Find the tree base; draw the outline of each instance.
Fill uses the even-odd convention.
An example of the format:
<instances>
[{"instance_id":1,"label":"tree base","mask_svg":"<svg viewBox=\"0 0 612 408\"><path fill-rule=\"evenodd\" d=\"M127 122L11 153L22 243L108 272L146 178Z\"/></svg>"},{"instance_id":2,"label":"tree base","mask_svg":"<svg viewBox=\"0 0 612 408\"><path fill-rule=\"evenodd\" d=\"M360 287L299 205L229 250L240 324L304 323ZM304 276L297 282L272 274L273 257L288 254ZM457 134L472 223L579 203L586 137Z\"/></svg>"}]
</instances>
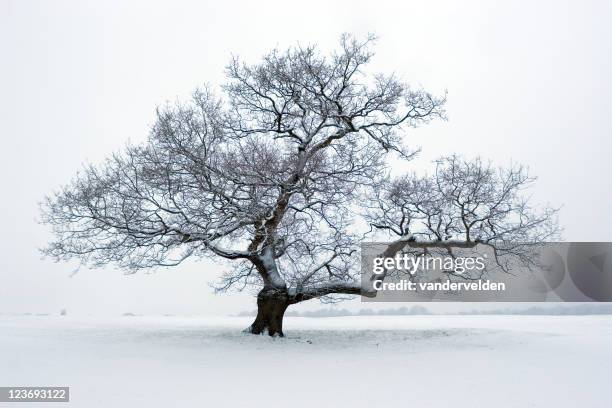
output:
<instances>
[{"instance_id":1,"label":"tree base","mask_svg":"<svg viewBox=\"0 0 612 408\"><path fill-rule=\"evenodd\" d=\"M258 309L256 318L250 327L244 331L254 334L266 334L273 336L284 337L282 329L284 313L289 305L288 295L286 290L264 288L259 293L257 297L257 303Z\"/></svg>"}]
</instances>

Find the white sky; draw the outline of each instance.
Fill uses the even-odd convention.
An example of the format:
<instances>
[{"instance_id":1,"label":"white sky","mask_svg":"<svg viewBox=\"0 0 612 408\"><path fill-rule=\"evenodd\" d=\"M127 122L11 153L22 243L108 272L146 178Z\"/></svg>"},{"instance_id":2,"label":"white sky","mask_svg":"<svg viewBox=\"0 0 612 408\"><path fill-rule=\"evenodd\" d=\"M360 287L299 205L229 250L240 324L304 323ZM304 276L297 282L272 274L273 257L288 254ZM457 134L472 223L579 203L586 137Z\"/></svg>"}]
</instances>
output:
<instances>
[{"instance_id":1,"label":"white sky","mask_svg":"<svg viewBox=\"0 0 612 408\"><path fill-rule=\"evenodd\" d=\"M324 48L332 48L343 31L361 34L374 31L380 37L374 69L395 72L413 84L438 93L448 89L448 121L411 132L408 141L423 148L422 158L407 165L406 170L422 170L433 157L456 152L471 156L479 154L503 165L515 160L528 165L539 178L533 199L563 206L561 217L567 241L612 241L612 193L608 176L612 173L610 103L612 96L612 29L610 23L612 3L604 1L311 1L307 2L187 1L152 2L0 0L0 114L1 160L0 313L57 313L62 307L73 313L121 313L226 314L254 308L250 295L214 296L207 285L221 268L205 261L155 273L127 277L114 270L82 270L71 278L75 266L42 260L37 250L48 238L46 227L36 225L37 203L49 191L68 181L85 161L97 162L129 141L143 140L154 117L155 105L186 96L197 86L206 83L218 84L231 53L253 61L271 47L317 42Z\"/></svg>"}]
</instances>

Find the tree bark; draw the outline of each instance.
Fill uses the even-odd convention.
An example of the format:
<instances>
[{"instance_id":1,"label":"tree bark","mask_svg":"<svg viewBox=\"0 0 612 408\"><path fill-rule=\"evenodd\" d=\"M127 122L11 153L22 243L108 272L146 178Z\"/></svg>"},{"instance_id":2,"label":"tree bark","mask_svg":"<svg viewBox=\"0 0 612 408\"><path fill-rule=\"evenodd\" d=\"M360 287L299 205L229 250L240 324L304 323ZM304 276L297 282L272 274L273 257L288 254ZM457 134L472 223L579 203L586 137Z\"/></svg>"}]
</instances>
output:
<instances>
[{"instance_id":1,"label":"tree bark","mask_svg":"<svg viewBox=\"0 0 612 408\"><path fill-rule=\"evenodd\" d=\"M284 314L289 304L289 298L286 289L264 288L259 293L257 297L257 304L258 308L257 315L254 322L246 331L255 334L263 334L266 332L271 336L275 336L284 337L282 327Z\"/></svg>"}]
</instances>

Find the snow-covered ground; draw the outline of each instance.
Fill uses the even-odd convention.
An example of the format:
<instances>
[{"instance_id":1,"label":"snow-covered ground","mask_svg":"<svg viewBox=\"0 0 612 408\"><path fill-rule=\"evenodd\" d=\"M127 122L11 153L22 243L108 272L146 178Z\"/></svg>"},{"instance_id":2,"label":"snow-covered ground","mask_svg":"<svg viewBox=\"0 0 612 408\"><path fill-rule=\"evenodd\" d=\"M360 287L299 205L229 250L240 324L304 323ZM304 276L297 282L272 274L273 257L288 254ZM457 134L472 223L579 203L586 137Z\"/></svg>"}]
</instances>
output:
<instances>
[{"instance_id":1,"label":"snow-covered ground","mask_svg":"<svg viewBox=\"0 0 612 408\"><path fill-rule=\"evenodd\" d=\"M250 318L123 317L111 319L35 316L12 317L0 315L0 386L48 385L71 386L69 407L250 407L287 405L293 407L590 407L611 407L612 316L394 316L319 318L286 318L284 339L242 334L240 330L250 323ZM63 403L45 403L45 407L59 406Z\"/></svg>"}]
</instances>

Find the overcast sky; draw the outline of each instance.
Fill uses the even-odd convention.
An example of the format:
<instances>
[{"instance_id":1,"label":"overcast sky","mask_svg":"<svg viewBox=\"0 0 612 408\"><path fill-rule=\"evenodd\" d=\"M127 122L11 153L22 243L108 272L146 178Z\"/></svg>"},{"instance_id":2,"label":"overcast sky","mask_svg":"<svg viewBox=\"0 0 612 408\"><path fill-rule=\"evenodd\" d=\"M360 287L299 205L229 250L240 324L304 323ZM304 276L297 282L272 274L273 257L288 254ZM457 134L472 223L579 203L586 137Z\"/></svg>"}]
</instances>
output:
<instances>
[{"instance_id":1,"label":"overcast sky","mask_svg":"<svg viewBox=\"0 0 612 408\"><path fill-rule=\"evenodd\" d=\"M76 265L41 260L37 249L49 239L47 228L36 223L37 203L43 196L69 180L85 162L98 162L130 140L136 143L145 139L157 105L188 96L195 86L223 81L223 69L232 53L252 61L271 48L316 42L325 50L334 46L343 31L361 35L374 31L379 37L373 70L395 72L410 83L438 93L448 90L448 121L407 133L407 142L424 150L420 158L406 166L406 170L423 170L434 157L455 152L470 156L480 155L500 164L522 162L539 178L533 193L534 200L563 206L560 216L567 241L612 241L612 193L608 176L612 175L610 101L612 96L611 1L316 1L300 2L278 1L166 1L50 1L0 0L0 133L2 140L1 172L0 313L57 313L62 307L76 313L123 313L226 314L255 308L251 295L215 296L207 285L222 269L206 261L154 273L125 276L117 270L82 270L70 277Z\"/></svg>"}]
</instances>

